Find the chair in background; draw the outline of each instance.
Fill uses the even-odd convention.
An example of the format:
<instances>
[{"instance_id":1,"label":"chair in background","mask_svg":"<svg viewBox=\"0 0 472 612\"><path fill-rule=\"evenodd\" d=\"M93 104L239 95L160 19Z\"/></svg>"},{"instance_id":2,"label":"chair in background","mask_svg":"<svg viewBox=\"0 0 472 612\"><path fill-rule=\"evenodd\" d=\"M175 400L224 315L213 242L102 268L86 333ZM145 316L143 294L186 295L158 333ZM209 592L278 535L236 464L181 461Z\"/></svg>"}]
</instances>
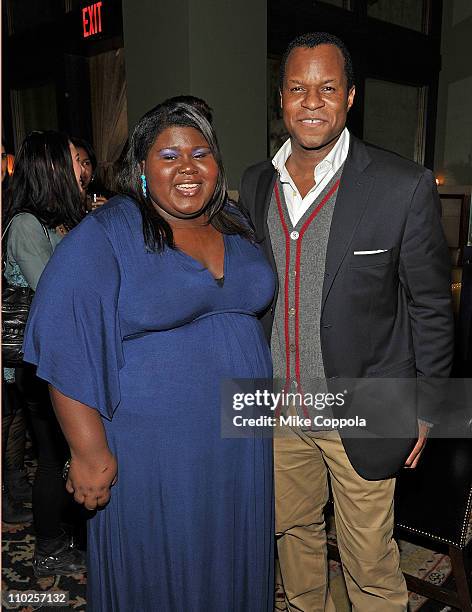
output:
<instances>
[{"instance_id":1,"label":"chair in background","mask_svg":"<svg viewBox=\"0 0 472 612\"><path fill-rule=\"evenodd\" d=\"M417 468L413 470L404 470L397 481L395 522L398 530L398 537L404 540L411 540L430 549L446 545L451 564L456 590L435 585L410 575L405 575L408 588L416 593L459 609L463 612L472 612L470 561L472 534L471 518L472 504L472 439L430 439L426 446Z\"/></svg>"}]
</instances>

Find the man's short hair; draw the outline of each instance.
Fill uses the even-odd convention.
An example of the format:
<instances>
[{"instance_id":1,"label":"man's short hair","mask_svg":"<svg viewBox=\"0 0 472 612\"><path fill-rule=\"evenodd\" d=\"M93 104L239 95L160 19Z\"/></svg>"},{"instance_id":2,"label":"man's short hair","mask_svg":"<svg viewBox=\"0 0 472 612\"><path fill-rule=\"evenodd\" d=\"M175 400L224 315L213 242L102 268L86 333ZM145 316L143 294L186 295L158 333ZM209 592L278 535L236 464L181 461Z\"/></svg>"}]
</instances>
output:
<instances>
[{"instance_id":1,"label":"man's short hair","mask_svg":"<svg viewBox=\"0 0 472 612\"><path fill-rule=\"evenodd\" d=\"M288 46L281 60L279 76L279 87L282 91L284 82L286 64L291 51L298 47L312 48L324 44L329 44L337 47L342 53L344 60L344 67L347 83L348 92L354 84L354 73L351 55L344 42L334 35L324 32L311 32L296 37Z\"/></svg>"}]
</instances>

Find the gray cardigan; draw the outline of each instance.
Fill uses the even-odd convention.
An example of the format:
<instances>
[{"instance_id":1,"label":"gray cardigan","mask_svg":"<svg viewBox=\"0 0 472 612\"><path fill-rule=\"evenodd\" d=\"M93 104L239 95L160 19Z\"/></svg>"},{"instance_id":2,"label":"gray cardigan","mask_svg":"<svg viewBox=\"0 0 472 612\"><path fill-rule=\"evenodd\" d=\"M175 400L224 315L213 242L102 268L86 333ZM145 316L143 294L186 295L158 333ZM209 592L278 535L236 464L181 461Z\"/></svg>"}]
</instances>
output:
<instances>
[{"instance_id":1,"label":"gray cardigan","mask_svg":"<svg viewBox=\"0 0 472 612\"><path fill-rule=\"evenodd\" d=\"M5 276L9 283L16 286L28 286L35 290L44 269L55 248L63 237L53 229L48 229L49 240L47 239L40 223L34 215L29 213L19 213L13 220L8 231Z\"/></svg>"}]
</instances>

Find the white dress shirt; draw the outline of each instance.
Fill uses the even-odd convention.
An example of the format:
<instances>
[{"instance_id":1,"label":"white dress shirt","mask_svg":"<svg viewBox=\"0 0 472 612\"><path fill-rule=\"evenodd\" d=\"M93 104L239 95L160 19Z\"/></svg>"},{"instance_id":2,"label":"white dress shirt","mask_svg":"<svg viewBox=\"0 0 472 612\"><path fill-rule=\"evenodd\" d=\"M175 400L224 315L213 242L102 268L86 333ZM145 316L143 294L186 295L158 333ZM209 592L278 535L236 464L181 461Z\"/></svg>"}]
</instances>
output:
<instances>
[{"instance_id":1,"label":"white dress shirt","mask_svg":"<svg viewBox=\"0 0 472 612\"><path fill-rule=\"evenodd\" d=\"M334 147L328 154L314 169L314 185L303 199L297 188L286 167L286 163L291 154L291 143L290 138L285 142L273 158L272 162L279 175L280 180L283 186L285 199L290 218L293 226L295 226L345 161L349 151L350 133L345 127Z\"/></svg>"}]
</instances>

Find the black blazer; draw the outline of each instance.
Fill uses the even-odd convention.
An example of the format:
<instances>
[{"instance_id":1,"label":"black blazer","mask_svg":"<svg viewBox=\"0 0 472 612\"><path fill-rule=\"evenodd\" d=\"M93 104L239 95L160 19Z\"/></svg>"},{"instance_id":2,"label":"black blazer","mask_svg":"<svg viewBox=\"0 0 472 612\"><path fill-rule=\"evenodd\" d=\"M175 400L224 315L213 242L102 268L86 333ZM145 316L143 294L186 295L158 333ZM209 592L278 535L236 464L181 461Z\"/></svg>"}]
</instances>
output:
<instances>
[{"instance_id":1,"label":"black blazer","mask_svg":"<svg viewBox=\"0 0 472 612\"><path fill-rule=\"evenodd\" d=\"M327 379L377 377L399 378L420 377L448 377L452 363L453 347L453 325L450 282L450 259L440 220L440 203L433 175L430 171L393 153L366 144L351 135L349 152L344 167L332 220L327 248L321 310L321 347L325 372ZM344 446L353 466L364 478L379 479L391 476L401 468L412 447L413 439L387 439L362 440L343 437ZM267 216L276 175L272 162L266 161L248 168L244 173L240 189L240 203L250 216L267 257L276 270L267 225ZM277 294L262 320L266 334L270 338ZM428 418L428 406L419 404L419 415ZM375 251L385 251L374 254L354 255L355 251ZM415 422L417 415L409 415Z\"/></svg>"}]
</instances>

